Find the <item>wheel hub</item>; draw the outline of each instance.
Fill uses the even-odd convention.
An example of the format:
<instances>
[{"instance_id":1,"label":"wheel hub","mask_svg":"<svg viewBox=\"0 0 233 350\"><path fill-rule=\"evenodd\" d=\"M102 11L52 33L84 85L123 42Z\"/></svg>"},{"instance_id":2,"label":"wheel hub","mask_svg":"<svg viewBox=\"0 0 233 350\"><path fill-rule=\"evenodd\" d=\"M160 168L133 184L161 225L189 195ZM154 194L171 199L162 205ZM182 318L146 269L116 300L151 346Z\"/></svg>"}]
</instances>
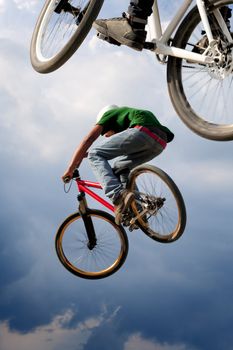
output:
<instances>
[{"instance_id":1,"label":"wheel hub","mask_svg":"<svg viewBox=\"0 0 233 350\"><path fill-rule=\"evenodd\" d=\"M208 72L211 78L219 80L223 80L227 77L232 74L233 70L233 63L232 54L233 52L232 47L227 48L227 46L224 50L223 47L224 43L220 42L216 43L213 47L211 47L208 53L208 56L212 58L214 62L208 65Z\"/></svg>"},{"instance_id":2,"label":"wheel hub","mask_svg":"<svg viewBox=\"0 0 233 350\"><path fill-rule=\"evenodd\" d=\"M165 199L166 198L161 198L149 196L146 196L145 201L145 208L147 208L149 212L152 212L157 211L164 205Z\"/></svg>"}]
</instances>

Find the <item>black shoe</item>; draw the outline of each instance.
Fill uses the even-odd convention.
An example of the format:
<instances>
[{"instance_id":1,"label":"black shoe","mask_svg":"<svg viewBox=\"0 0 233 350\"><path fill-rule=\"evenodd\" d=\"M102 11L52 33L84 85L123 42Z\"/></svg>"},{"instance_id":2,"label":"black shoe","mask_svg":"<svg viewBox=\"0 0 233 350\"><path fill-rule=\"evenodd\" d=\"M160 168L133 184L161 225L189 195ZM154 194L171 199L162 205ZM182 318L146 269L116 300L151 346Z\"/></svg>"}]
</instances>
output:
<instances>
[{"instance_id":1,"label":"black shoe","mask_svg":"<svg viewBox=\"0 0 233 350\"><path fill-rule=\"evenodd\" d=\"M121 18L106 19L102 19L96 20L93 24L93 26L96 30L107 38L113 38L117 43L125 45L130 47L136 50L140 51L143 49L146 38L147 32L143 28L146 25L142 25L142 29L138 28L133 28L128 19L129 18L119 17ZM146 19L145 22L146 24Z\"/></svg>"}]
</instances>

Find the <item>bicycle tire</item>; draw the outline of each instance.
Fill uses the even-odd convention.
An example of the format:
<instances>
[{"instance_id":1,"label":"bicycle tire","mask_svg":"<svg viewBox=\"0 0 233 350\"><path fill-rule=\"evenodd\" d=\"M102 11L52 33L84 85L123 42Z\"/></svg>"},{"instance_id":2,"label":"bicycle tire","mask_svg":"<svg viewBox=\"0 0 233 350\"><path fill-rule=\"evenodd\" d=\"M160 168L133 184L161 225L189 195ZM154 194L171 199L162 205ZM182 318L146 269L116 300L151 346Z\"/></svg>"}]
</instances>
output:
<instances>
[{"instance_id":1,"label":"bicycle tire","mask_svg":"<svg viewBox=\"0 0 233 350\"><path fill-rule=\"evenodd\" d=\"M143 216L139 216L140 211L144 208L142 204L138 205L137 200L134 200L131 205L133 211L137 218L137 224L146 235L156 241L163 243L170 243L176 241L183 234L186 224L186 212L184 200L178 188L170 176L160 169L154 166L146 164L147 165L142 165L135 168L130 172L127 188L131 191L135 191L135 198L139 197L143 198L150 197L158 199L165 198L162 207L156 211L154 209L150 210Z\"/></svg>"},{"instance_id":2,"label":"bicycle tire","mask_svg":"<svg viewBox=\"0 0 233 350\"><path fill-rule=\"evenodd\" d=\"M80 214L77 212L67 217L58 229L55 240L55 247L57 255L60 261L67 270L73 274L82 278L89 279L101 279L109 276L115 273L122 266L126 259L128 252L128 239L123 227L116 224L112 215L100 210L88 209L88 216L91 218L94 225L97 241L96 247L94 249L90 250L87 245L88 240L83 220Z\"/></svg>"},{"instance_id":3,"label":"bicycle tire","mask_svg":"<svg viewBox=\"0 0 233 350\"><path fill-rule=\"evenodd\" d=\"M233 63L230 63L223 68L219 65L202 65L193 62L170 56L168 59L167 74L167 81L169 94L173 105L178 115L187 127L200 136L210 140L225 141L233 140L233 120L232 116L233 104L232 88L231 91ZM203 28L197 7L196 5L186 16L180 25L173 40L172 45L178 48L193 50L195 46L203 40L204 49L208 45L204 43L204 32L201 32ZM228 5L229 9L233 9L233 1L221 0L208 1L208 15L211 16L211 12L215 9ZM232 16L229 20L231 33L233 31L233 21ZM221 32L216 30L216 38L221 38ZM226 57L232 60L232 49Z\"/></svg>"},{"instance_id":4,"label":"bicycle tire","mask_svg":"<svg viewBox=\"0 0 233 350\"><path fill-rule=\"evenodd\" d=\"M53 11L57 5L58 0L47 0L38 18L31 40L30 54L31 64L36 71L40 73L49 73L59 68L73 55L83 42L90 30L94 21L98 15L104 1L105 0L88 0L86 5L81 7L81 9L86 8L85 12L79 24L76 24L76 17L70 13L62 11L59 15ZM69 0L69 3L78 8L79 1L82 5L84 1L77 0ZM54 25L50 29L49 25L52 25L54 19ZM50 36L46 36L46 29L49 35ZM56 45L60 45L57 50Z\"/></svg>"}]
</instances>

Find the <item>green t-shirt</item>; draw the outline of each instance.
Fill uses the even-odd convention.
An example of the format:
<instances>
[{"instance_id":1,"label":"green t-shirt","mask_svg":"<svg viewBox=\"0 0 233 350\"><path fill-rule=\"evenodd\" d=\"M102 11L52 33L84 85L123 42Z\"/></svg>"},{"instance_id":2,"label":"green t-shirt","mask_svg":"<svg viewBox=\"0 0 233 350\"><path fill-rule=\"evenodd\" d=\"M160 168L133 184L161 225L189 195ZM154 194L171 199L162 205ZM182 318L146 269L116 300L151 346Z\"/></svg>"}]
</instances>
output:
<instances>
[{"instance_id":1,"label":"green t-shirt","mask_svg":"<svg viewBox=\"0 0 233 350\"><path fill-rule=\"evenodd\" d=\"M154 115L153 113L147 110L141 110L128 107L119 107L121 108L116 108L109 111L105 112L101 119L96 124L103 126L102 136L108 131L112 130L117 133L138 125L148 127L156 127L167 134L167 142L171 142L175 135L166 127L162 125Z\"/></svg>"}]
</instances>

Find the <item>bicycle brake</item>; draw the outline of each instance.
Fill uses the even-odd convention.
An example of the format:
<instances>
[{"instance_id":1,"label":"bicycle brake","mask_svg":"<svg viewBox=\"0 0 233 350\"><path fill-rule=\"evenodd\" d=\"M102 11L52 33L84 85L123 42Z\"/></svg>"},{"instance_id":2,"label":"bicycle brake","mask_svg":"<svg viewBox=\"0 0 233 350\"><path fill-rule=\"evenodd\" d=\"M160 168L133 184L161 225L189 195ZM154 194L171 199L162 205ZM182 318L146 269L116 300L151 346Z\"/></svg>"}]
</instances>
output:
<instances>
[{"instance_id":1,"label":"bicycle brake","mask_svg":"<svg viewBox=\"0 0 233 350\"><path fill-rule=\"evenodd\" d=\"M105 35L98 32L97 35L98 38L102 40L106 41L111 44L119 46L121 46L121 43L120 43L114 39L110 37Z\"/></svg>"}]
</instances>

